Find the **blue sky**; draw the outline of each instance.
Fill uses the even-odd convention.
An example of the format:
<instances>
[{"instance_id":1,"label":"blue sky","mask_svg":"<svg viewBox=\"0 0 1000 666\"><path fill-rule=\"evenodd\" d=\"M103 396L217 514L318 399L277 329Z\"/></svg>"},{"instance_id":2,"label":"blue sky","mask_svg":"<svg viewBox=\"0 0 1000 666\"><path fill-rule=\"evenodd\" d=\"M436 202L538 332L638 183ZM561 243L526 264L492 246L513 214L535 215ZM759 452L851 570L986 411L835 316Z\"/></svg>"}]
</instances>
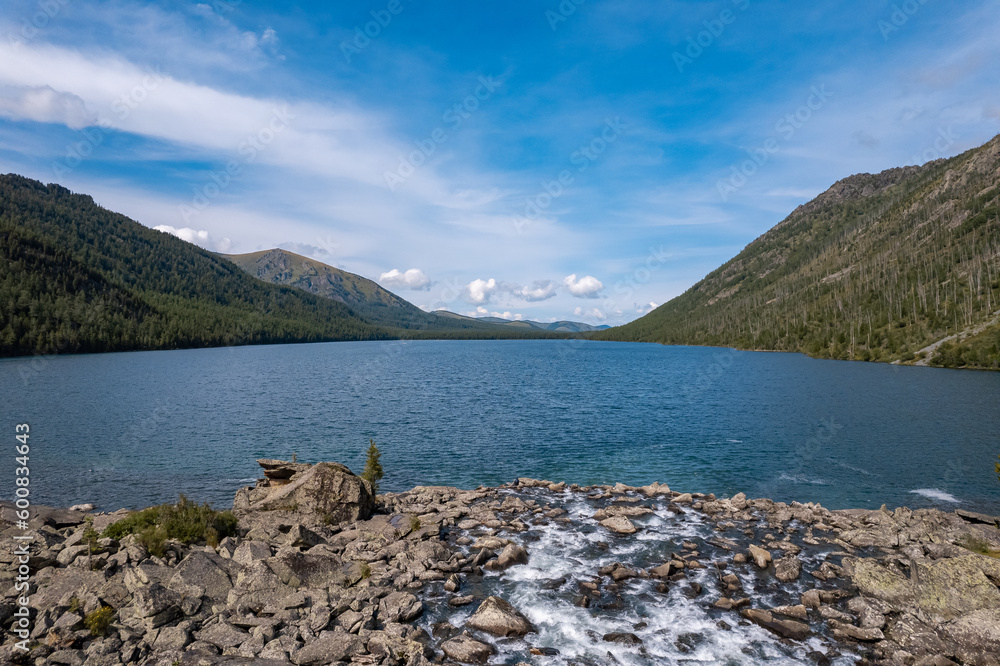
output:
<instances>
[{"instance_id":1,"label":"blue sky","mask_svg":"<svg viewBox=\"0 0 1000 666\"><path fill-rule=\"evenodd\" d=\"M168 229L209 249L241 253L279 246L374 279L421 307L543 320L570 319L613 324L628 321L679 294L799 206L843 177L956 154L993 138L1000 124L1000 2L841 2L518 0L473 3L385 0L345 3L171 2L8 0L0 11L0 170L65 185L149 226Z\"/></svg>"}]
</instances>

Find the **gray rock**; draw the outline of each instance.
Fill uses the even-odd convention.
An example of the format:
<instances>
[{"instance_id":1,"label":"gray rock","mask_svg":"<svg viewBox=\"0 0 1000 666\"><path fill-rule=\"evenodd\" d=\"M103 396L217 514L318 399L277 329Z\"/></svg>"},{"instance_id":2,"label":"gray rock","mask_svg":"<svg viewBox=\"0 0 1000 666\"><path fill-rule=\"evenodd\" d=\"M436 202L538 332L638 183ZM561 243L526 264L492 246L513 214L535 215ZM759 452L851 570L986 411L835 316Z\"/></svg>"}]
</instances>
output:
<instances>
[{"instance_id":1,"label":"gray rock","mask_svg":"<svg viewBox=\"0 0 1000 666\"><path fill-rule=\"evenodd\" d=\"M277 604L285 598L294 593L294 589L284 584L280 578L262 561L255 561L243 568L238 574L233 588L227 597L227 604L233 607L243 604L257 611L269 605Z\"/></svg>"},{"instance_id":2,"label":"gray rock","mask_svg":"<svg viewBox=\"0 0 1000 666\"><path fill-rule=\"evenodd\" d=\"M307 549L325 542L325 540L319 535L301 524L293 525L286 538L286 544L292 547Z\"/></svg>"},{"instance_id":3,"label":"gray rock","mask_svg":"<svg viewBox=\"0 0 1000 666\"><path fill-rule=\"evenodd\" d=\"M306 645L291 656L292 663L301 665L324 664L329 664L340 661L349 661L352 656L363 653L364 649L364 642L357 636L339 631L334 632L324 632L315 640Z\"/></svg>"},{"instance_id":4,"label":"gray rock","mask_svg":"<svg viewBox=\"0 0 1000 666\"><path fill-rule=\"evenodd\" d=\"M284 511L307 515L330 524L369 519L375 508L375 501L369 483L354 475L346 466L335 463L321 462L294 472L284 485L270 485L256 489L244 488L238 491L234 504L234 510L238 515L253 511ZM253 491L267 491L262 494Z\"/></svg>"},{"instance_id":5,"label":"gray rock","mask_svg":"<svg viewBox=\"0 0 1000 666\"><path fill-rule=\"evenodd\" d=\"M603 641L629 646L635 646L642 645L643 641L636 635L633 633L614 632L603 635Z\"/></svg>"},{"instance_id":6,"label":"gray rock","mask_svg":"<svg viewBox=\"0 0 1000 666\"><path fill-rule=\"evenodd\" d=\"M498 564L501 569L505 570L513 566L527 564L528 560L528 553L524 548L517 544L512 543L504 547L497 559Z\"/></svg>"},{"instance_id":7,"label":"gray rock","mask_svg":"<svg viewBox=\"0 0 1000 666\"><path fill-rule=\"evenodd\" d=\"M217 622L200 631L194 633L194 637L199 641L207 642L223 650L241 645L245 641L250 637L247 632L239 630L225 622Z\"/></svg>"},{"instance_id":8,"label":"gray rock","mask_svg":"<svg viewBox=\"0 0 1000 666\"><path fill-rule=\"evenodd\" d=\"M481 664L486 662L495 652L493 646L477 641L470 637L463 635L459 635L444 642L441 647L447 657L461 663Z\"/></svg>"},{"instance_id":9,"label":"gray rock","mask_svg":"<svg viewBox=\"0 0 1000 666\"><path fill-rule=\"evenodd\" d=\"M853 560L850 575L862 594L884 601L899 609L915 609L931 620L938 622L949 621L976 610L1000 608L1000 591L992 580L1000 580L1000 560L972 554L965 557L931 561L913 562L909 577L870 558Z\"/></svg>"},{"instance_id":10,"label":"gray rock","mask_svg":"<svg viewBox=\"0 0 1000 666\"><path fill-rule=\"evenodd\" d=\"M182 650L193 641L190 632L187 627L178 626L162 628L153 643L154 650L162 652L165 651Z\"/></svg>"},{"instance_id":11,"label":"gray rock","mask_svg":"<svg viewBox=\"0 0 1000 666\"><path fill-rule=\"evenodd\" d=\"M810 628L808 624L794 620L775 618L769 611L758 609L744 609L739 612L741 616L784 638L801 641L808 637L810 633Z\"/></svg>"},{"instance_id":12,"label":"gray rock","mask_svg":"<svg viewBox=\"0 0 1000 666\"><path fill-rule=\"evenodd\" d=\"M496 596L492 596L484 600L474 614L468 619L467 626L498 636L522 636L528 633L534 633L535 629L528 619L506 601Z\"/></svg>"},{"instance_id":13,"label":"gray rock","mask_svg":"<svg viewBox=\"0 0 1000 666\"><path fill-rule=\"evenodd\" d=\"M974 611L941 628L940 632L957 646L954 655L967 664L983 664L998 663L1000 652L1000 608Z\"/></svg>"},{"instance_id":14,"label":"gray rock","mask_svg":"<svg viewBox=\"0 0 1000 666\"><path fill-rule=\"evenodd\" d=\"M280 551L266 562L283 583L295 588L302 586L316 588L324 587L331 583L344 584L346 578L351 578L351 572L345 570L345 565L338 554L334 552L327 546L317 546L305 552L287 549ZM360 569L357 573L359 581L362 574Z\"/></svg>"},{"instance_id":15,"label":"gray rock","mask_svg":"<svg viewBox=\"0 0 1000 666\"><path fill-rule=\"evenodd\" d=\"M771 552L753 544L750 544L748 548L750 555L760 569L766 569L768 565L772 560Z\"/></svg>"},{"instance_id":16,"label":"gray rock","mask_svg":"<svg viewBox=\"0 0 1000 666\"><path fill-rule=\"evenodd\" d=\"M600 521L600 525L617 534L627 535L633 534L638 530L635 526L627 517L621 516L613 516Z\"/></svg>"},{"instance_id":17,"label":"gray rock","mask_svg":"<svg viewBox=\"0 0 1000 666\"><path fill-rule=\"evenodd\" d=\"M379 602L379 618L383 623L398 622L410 622L420 616L424 610L422 602L409 592L395 591L388 595Z\"/></svg>"},{"instance_id":18,"label":"gray rock","mask_svg":"<svg viewBox=\"0 0 1000 666\"><path fill-rule=\"evenodd\" d=\"M273 553L271 547L266 543L262 541L244 541L236 547L232 554L231 560L241 565L247 566L252 562L256 560L265 560L271 557Z\"/></svg>"},{"instance_id":19,"label":"gray rock","mask_svg":"<svg viewBox=\"0 0 1000 666\"><path fill-rule=\"evenodd\" d=\"M172 590L166 588L158 582L152 582L150 585L138 588L133 597L133 606L136 616L144 621L147 628L152 629L167 624L180 617L182 613L180 606L182 600L180 595Z\"/></svg>"},{"instance_id":20,"label":"gray rock","mask_svg":"<svg viewBox=\"0 0 1000 666\"><path fill-rule=\"evenodd\" d=\"M212 603L219 603L225 600L233 586L232 582L227 572L223 568L224 562L222 557L199 550L194 550L175 567L175 572L166 585L179 591L189 592L190 587L202 588L204 596L209 598Z\"/></svg>"},{"instance_id":21,"label":"gray rock","mask_svg":"<svg viewBox=\"0 0 1000 666\"><path fill-rule=\"evenodd\" d=\"M850 624L840 624L834 628L834 638L843 641L847 639L866 642L872 642L884 640L885 636L881 630L877 628L862 628L856 627Z\"/></svg>"},{"instance_id":22,"label":"gray rock","mask_svg":"<svg viewBox=\"0 0 1000 666\"><path fill-rule=\"evenodd\" d=\"M802 568L801 562L796 555L788 555L775 561L774 560L775 574L778 579L783 582L790 582L799 578Z\"/></svg>"}]
</instances>

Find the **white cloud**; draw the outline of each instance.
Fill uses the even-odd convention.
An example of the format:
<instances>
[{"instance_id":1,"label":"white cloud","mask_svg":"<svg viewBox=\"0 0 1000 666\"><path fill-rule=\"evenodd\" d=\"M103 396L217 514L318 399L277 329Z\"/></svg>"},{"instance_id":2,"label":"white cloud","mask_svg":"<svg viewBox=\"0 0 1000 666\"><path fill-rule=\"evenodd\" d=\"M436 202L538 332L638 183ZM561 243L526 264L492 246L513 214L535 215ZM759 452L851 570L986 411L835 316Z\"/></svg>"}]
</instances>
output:
<instances>
[{"instance_id":1,"label":"white cloud","mask_svg":"<svg viewBox=\"0 0 1000 666\"><path fill-rule=\"evenodd\" d=\"M185 241L213 251L225 253L232 247L232 241L228 238L223 238L217 241L213 241L211 234L206 230L198 230L190 228L178 228L168 225L158 225L152 229L173 235Z\"/></svg>"},{"instance_id":2,"label":"white cloud","mask_svg":"<svg viewBox=\"0 0 1000 666\"><path fill-rule=\"evenodd\" d=\"M477 279L468 284L465 288L465 297L467 301L472 304L483 304L488 303L491 297L496 291L498 287L497 281L492 278L488 280Z\"/></svg>"},{"instance_id":3,"label":"white cloud","mask_svg":"<svg viewBox=\"0 0 1000 666\"><path fill-rule=\"evenodd\" d=\"M502 312L490 312L486 307L478 306L475 311L467 313L467 316L476 317L491 317L503 319L510 321L520 321L524 320L524 315L519 313L513 313L509 311Z\"/></svg>"},{"instance_id":4,"label":"white cloud","mask_svg":"<svg viewBox=\"0 0 1000 666\"><path fill-rule=\"evenodd\" d=\"M59 123L76 130L95 124L97 120L96 114L88 110L85 101L78 96L70 93L58 91L50 86L0 85L0 115L16 120L27 120L45 123Z\"/></svg>"},{"instance_id":5,"label":"white cloud","mask_svg":"<svg viewBox=\"0 0 1000 666\"><path fill-rule=\"evenodd\" d=\"M593 276L587 276L577 279L576 273L566 277L563 282L573 296L580 298L597 298L599 293L604 287L603 283Z\"/></svg>"},{"instance_id":6,"label":"white cloud","mask_svg":"<svg viewBox=\"0 0 1000 666\"><path fill-rule=\"evenodd\" d=\"M574 316L600 321L605 321L607 318L606 314L598 308L594 308L589 310L585 310L578 306L574 311Z\"/></svg>"},{"instance_id":7,"label":"white cloud","mask_svg":"<svg viewBox=\"0 0 1000 666\"><path fill-rule=\"evenodd\" d=\"M645 315L659 307L657 303L653 302L649 302L648 304L644 305L638 305L636 308L636 312L641 315Z\"/></svg>"},{"instance_id":8,"label":"white cloud","mask_svg":"<svg viewBox=\"0 0 1000 666\"><path fill-rule=\"evenodd\" d=\"M402 272L397 269L393 269L380 275L379 281L383 286L388 287L412 290L428 290L431 285L431 281L425 273L419 269L413 268Z\"/></svg>"},{"instance_id":9,"label":"white cloud","mask_svg":"<svg viewBox=\"0 0 1000 666\"><path fill-rule=\"evenodd\" d=\"M543 281L535 281L531 287L522 287L518 288L513 291L514 295L522 298L530 302L537 302L550 299L556 295L556 286L552 281L547 280Z\"/></svg>"}]
</instances>

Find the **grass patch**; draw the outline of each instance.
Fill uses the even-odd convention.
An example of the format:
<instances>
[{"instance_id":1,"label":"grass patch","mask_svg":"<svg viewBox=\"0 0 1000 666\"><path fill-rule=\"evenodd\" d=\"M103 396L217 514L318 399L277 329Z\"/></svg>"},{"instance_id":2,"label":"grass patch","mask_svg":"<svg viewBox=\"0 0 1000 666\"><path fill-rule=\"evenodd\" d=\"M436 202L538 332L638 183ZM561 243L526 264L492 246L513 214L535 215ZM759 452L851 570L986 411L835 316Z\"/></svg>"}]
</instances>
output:
<instances>
[{"instance_id":1,"label":"grass patch","mask_svg":"<svg viewBox=\"0 0 1000 666\"><path fill-rule=\"evenodd\" d=\"M148 508L131 514L107 527L103 532L103 536L119 540L130 534L136 534L139 541L150 553L161 557L166 539L174 539L186 544L205 542L215 547L222 538L236 535L237 520L231 511L216 511L207 504L199 505L191 502L181 495L177 505L165 504Z\"/></svg>"}]
</instances>

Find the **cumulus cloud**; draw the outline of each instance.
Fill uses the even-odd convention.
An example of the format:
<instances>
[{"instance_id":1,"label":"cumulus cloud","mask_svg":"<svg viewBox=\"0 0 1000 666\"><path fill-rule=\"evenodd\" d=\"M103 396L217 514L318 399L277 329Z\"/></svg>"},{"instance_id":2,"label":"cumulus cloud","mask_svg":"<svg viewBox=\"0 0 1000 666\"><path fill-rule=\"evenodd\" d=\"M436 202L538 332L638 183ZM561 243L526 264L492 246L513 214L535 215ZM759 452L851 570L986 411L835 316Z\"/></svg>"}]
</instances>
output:
<instances>
[{"instance_id":1,"label":"cumulus cloud","mask_svg":"<svg viewBox=\"0 0 1000 666\"><path fill-rule=\"evenodd\" d=\"M636 312L641 315L645 315L659 307L655 302L651 302L645 305L638 305L636 308Z\"/></svg>"},{"instance_id":2,"label":"cumulus cloud","mask_svg":"<svg viewBox=\"0 0 1000 666\"><path fill-rule=\"evenodd\" d=\"M597 308L586 310L578 306L574 311L575 316L598 321L604 321L608 318L604 312Z\"/></svg>"},{"instance_id":3,"label":"cumulus cloud","mask_svg":"<svg viewBox=\"0 0 1000 666\"><path fill-rule=\"evenodd\" d=\"M228 238L223 238L217 241L214 240L208 231L189 228L178 228L168 225L160 225L152 228L155 230L173 235L185 241L199 246L205 249L224 253L229 251L232 246L232 241Z\"/></svg>"},{"instance_id":4,"label":"cumulus cloud","mask_svg":"<svg viewBox=\"0 0 1000 666\"><path fill-rule=\"evenodd\" d=\"M535 281L531 287L520 287L512 291L514 295L520 297L529 302L536 302L548 300L556 295L556 286L552 281L546 280L544 281Z\"/></svg>"},{"instance_id":5,"label":"cumulus cloud","mask_svg":"<svg viewBox=\"0 0 1000 666\"><path fill-rule=\"evenodd\" d=\"M599 293L604 287L603 283L593 276L586 276L578 279L576 273L564 278L563 282L573 296L580 298L597 298Z\"/></svg>"},{"instance_id":6,"label":"cumulus cloud","mask_svg":"<svg viewBox=\"0 0 1000 666\"><path fill-rule=\"evenodd\" d=\"M524 320L524 315L519 313L513 313L509 311L502 312L490 312L486 307L478 306L476 311L467 313L467 316L478 317L491 317L503 319L510 321L520 321Z\"/></svg>"},{"instance_id":7,"label":"cumulus cloud","mask_svg":"<svg viewBox=\"0 0 1000 666\"><path fill-rule=\"evenodd\" d=\"M7 86L0 86L0 115L16 120L27 120L45 123L59 123L76 130L96 124L98 116L87 109L85 102L81 97L70 93L58 91L49 86Z\"/></svg>"},{"instance_id":8,"label":"cumulus cloud","mask_svg":"<svg viewBox=\"0 0 1000 666\"><path fill-rule=\"evenodd\" d=\"M498 290L498 282L492 278L488 280L477 279L469 283L465 288L465 298L469 303L478 305L488 303L493 294Z\"/></svg>"},{"instance_id":9,"label":"cumulus cloud","mask_svg":"<svg viewBox=\"0 0 1000 666\"><path fill-rule=\"evenodd\" d=\"M429 289L431 285L431 281L421 269L413 268L402 272L397 269L393 269L380 275L379 281L383 286L411 290L421 290L425 291Z\"/></svg>"}]
</instances>

